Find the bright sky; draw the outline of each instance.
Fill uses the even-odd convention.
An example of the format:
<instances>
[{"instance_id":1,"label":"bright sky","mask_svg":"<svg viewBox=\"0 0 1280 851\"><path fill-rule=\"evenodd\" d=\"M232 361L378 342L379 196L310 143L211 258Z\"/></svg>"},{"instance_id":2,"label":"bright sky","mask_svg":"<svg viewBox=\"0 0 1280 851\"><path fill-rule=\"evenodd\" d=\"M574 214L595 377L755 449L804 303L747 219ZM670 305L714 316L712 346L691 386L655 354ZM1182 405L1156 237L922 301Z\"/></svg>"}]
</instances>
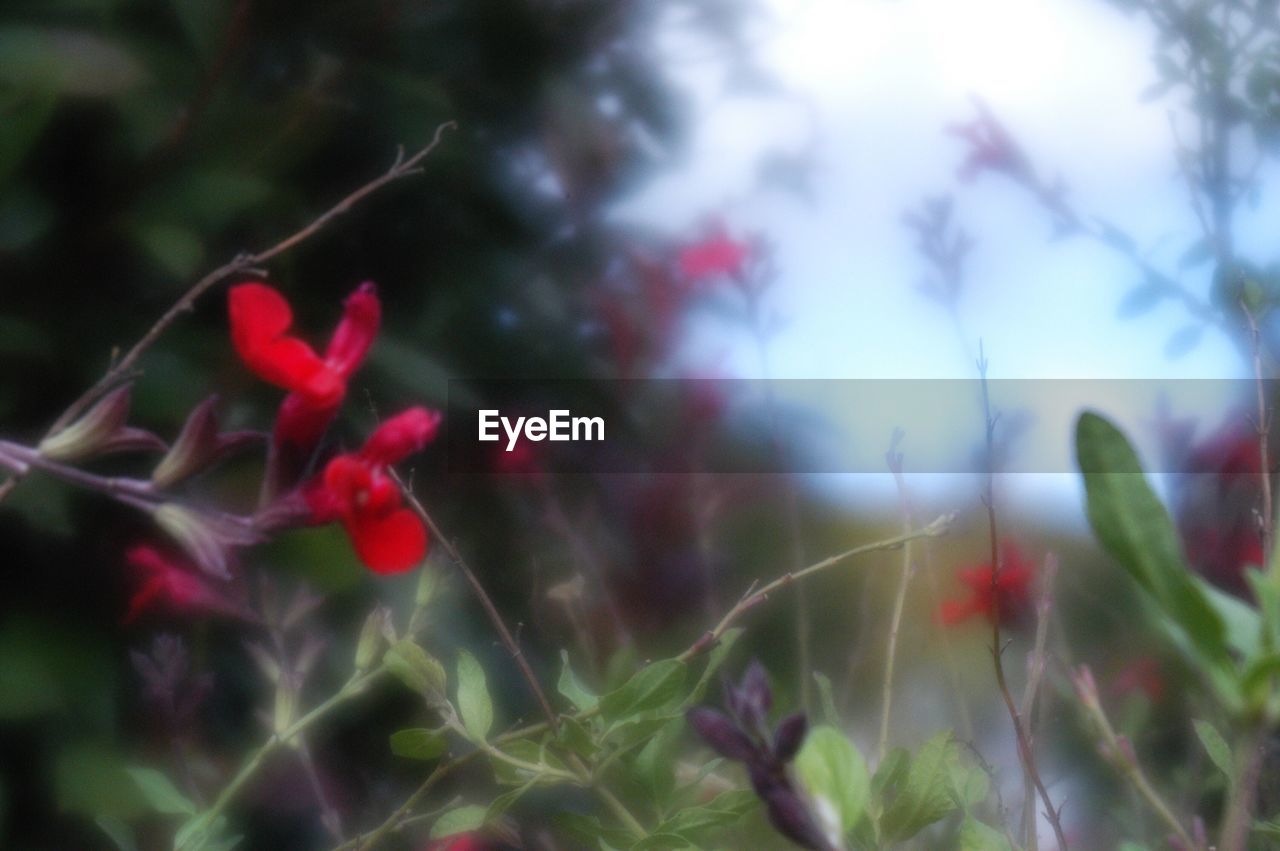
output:
<instances>
[{"instance_id":1,"label":"bright sky","mask_svg":"<svg viewBox=\"0 0 1280 851\"><path fill-rule=\"evenodd\" d=\"M1170 302L1137 319L1118 320L1116 305L1139 280L1131 267L1104 248L1082 240L1048 241L1049 219L1023 193L996 177L961 186L954 176L964 148L943 128L971 116L970 95L982 95L1044 170L1062 173L1079 210L1100 212L1130 231L1162 267L1172 269L1196 230L1171 152L1168 101L1140 104L1137 97L1154 81L1149 32L1101 0L771 0L773 20L761 23L753 50L788 91L780 97L736 93L715 62L681 62L707 48L675 33L662 42L679 83L694 94L699 123L689 160L618 212L666 228L682 222L692 234L705 216L720 214L739 232L761 231L775 243L781 275L770 298L788 324L772 346L774 374L781 377L972 378L977 337L984 340L993 378L1239 378L1243 364L1224 337L1211 331L1191 353L1171 361L1163 352L1169 336L1189 322L1184 310ZM961 300L962 336L944 311L915 291L924 269L900 216L925 196L958 190L960 219L980 241L971 258L969 288ZM846 408L837 400L827 413L856 441L884 447L893 424L906 426L909 441L940 441L967 448L977 434L961 434L948 416L899 424ZM758 162L765 152L810 150L816 159L817 202L810 206L781 191L751 194ZM758 359L741 333L709 319L693 334L695 353L729 353L729 372L758 376ZM1037 439L1068 468L1073 411L1089 398L1056 400L1057 413ZM1106 410L1130 428L1150 418L1150 398L1111 399Z\"/></svg>"}]
</instances>

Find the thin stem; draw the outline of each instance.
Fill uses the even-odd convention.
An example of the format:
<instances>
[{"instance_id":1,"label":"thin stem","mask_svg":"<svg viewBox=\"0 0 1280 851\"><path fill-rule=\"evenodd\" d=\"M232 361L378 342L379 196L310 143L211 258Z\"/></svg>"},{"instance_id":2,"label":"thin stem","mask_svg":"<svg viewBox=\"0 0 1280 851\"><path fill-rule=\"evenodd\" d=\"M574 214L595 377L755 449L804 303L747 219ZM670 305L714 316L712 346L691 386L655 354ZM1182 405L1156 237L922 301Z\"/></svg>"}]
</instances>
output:
<instances>
[{"instance_id":1,"label":"thin stem","mask_svg":"<svg viewBox=\"0 0 1280 851\"><path fill-rule=\"evenodd\" d=\"M912 540L939 536L946 533L954 519L953 513L940 517L925 527L881 541L856 547L777 578L757 590L753 585L715 627L707 631L676 658L684 663L713 647L727 629L746 611L767 600L770 594L796 581L825 570L859 555L896 548ZM440 779L478 756L482 751L477 750L438 765L431 775L380 825L362 841L358 837L339 846L333 851L349 851L354 848L364 851L370 851L405 819ZM489 743L493 747L540 734L550 729L550 721L543 721L513 730L496 737ZM585 720L597 714L598 709L591 709L569 716L577 720Z\"/></svg>"},{"instance_id":2,"label":"thin stem","mask_svg":"<svg viewBox=\"0 0 1280 851\"><path fill-rule=\"evenodd\" d=\"M1259 474L1262 497L1262 505L1259 525L1264 556L1263 563L1268 565L1273 542L1274 511L1269 454L1270 410L1267 403L1266 384L1262 354L1260 329L1255 316L1242 300L1241 305L1248 324L1250 335L1250 344L1256 391L1257 419L1255 425L1258 443L1259 461Z\"/></svg>"},{"instance_id":3,"label":"thin stem","mask_svg":"<svg viewBox=\"0 0 1280 851\"><path fill-rule=\"evenodd\" d=\"M156 492L148 481L121 477L105 477L90 473L43 456L39 451L15 442L0 440L0 465L9 466L17 476L24 470L38 469L76 486L115 497L125 495L137 500L158 500L161 495Z\"/></svg>"},{"instance_id":4,"label":"thin stem","mask_svg":"<svg viewBox=\"0 0 1280 851\"><path fill-rule=\"evenodd\" d=\"M451 540L445 536L433 519L400 476L392 470L391 474L411 508L428 527L433 537L439 542L463 576L480 602L487 616L502 642L515 661L553 731L558 728L558 718L530 665L485 589Z\"/></svg>"},{"instance_id":5,"label":"thin stem","mask_svg":"<svg viewBox=\"0 0 1280 851\"><path fill-rule=\"evenodd\" d=\"M991 598L992 645L991 650L997 686L1010 717L1016 737L1019 756L1026 776L1030 778L1045 807L1045 813L1054 831L1059 851L1067 851L1069 846L1057 811L1039 774L1032 747L1007 682L1002 659L1003 649L1001 642L1000 623L1001 618L999 581L1001 569L997 518L994 500L995 431L996 421L991 412L986 359L980 343L978 366L981 384L983 408L986 427L987 474L984 500L987 510L992 565L990 594Z\"/></svg>"},{"instance_id":6,"label":"thin stem","mask_svg":"<svg viewBox=\"0 0 1280 851\"><path fill-rule=\"evenodd\" d=\"M888 747L897 645L905 602L913 569L911 557L911 542L905 542L902 548L902 561L888 638L882 688L882 708L877 752L880 763L885 759ZM903 455L896 449L902 435L902 431L895 431L886 459L893 475L900 499L903 533L909 533L911 526L911 504L903 472Z\"/></svg>"},{"instance_id":7,"label":"thin stem","mask_svg":"<svg viewBox=\"0 0 1280 851\"><path fill-rule=\"evenodd\" d=\"M1037 619L1035 640L1029 663L1028 677L1022 697L1021 714L1026 720L1029 737L1034 745L1039 690L1046 664L1046 650L1048 630L1052 619L1053 585L1058 569L1058 559L1052 554L1047 554L1041 573L1040 597L1037 602ZM1035 789L1029 778L1024 775L1024 818L1025 846L1028 851L1038 851L1038 835L1035 802Z\"/></svg>"},{"instance_id":8,"label":"thin stem","mask_svg":"<svg viewBox=\"0 0 1280 851\"><path fill-rule=\"evenodd\" d=\"M1246 849L1253 819L1253 812L1259 776L1265 751L1265 728L1258 727L1243 734L1236 750L1236 762L1240 767L1238 775L1232 779L1231 794L1227 806L1218 847L1220 851L1242 851Z\"/></svg>"},{"instance_id":9,"label":"thin stem","mask_svg":"<svg viewBox=\"0 0 1280 851\"><path fill-rule=\"evenodd\" d=\"M255 253L243 253L210 272L188 289L126 353L113 363L103 376L74 401L53 424L49 433L55 433L65 427L131 371L143 353L183 314L190 311L203 293L227 278L261 265L306 241L365 198L388 184L421 172L418 165L437 147L445 130L456 129L457 123L450 121L437 126L432 142L406 160L400 152L390 168L383 174L353 191L304 227L268 248Z\"/></svg>"},{"instance_id":10,"label":"thin stem","mask_svg":"<svg viewBox=\"0 0 1280 851\"><path fill-rule=\"evenodd\" d=\"M1101 705L1095 681L1089 668L1085 665L1075 673L1074 682L1079 701L1102 740L1102 752L1147 803L1155 814L1178 839L1182 848L1191 849L1200 847L1148 779L1137 759L1135 751L1127 740L1122 740L1115 732Z\"/></svg>"},{"instance_id":11,"label":"thin stem","mask_svg":"<svg viewBox=\"0 0 1280 851\"><path fill-rule=\"evenodd\" d=\"M284 730L274 734L248 756L236 774L221 791L210 808L200 815L206 824L212 824L230 804L235 797L256 774L267 757L283 744L290 741L334 710L365 691L369 684L381 676L384 670L381 665L365 673L352 677L339 691L296 720Z\"/></svg>"}]
</instances>

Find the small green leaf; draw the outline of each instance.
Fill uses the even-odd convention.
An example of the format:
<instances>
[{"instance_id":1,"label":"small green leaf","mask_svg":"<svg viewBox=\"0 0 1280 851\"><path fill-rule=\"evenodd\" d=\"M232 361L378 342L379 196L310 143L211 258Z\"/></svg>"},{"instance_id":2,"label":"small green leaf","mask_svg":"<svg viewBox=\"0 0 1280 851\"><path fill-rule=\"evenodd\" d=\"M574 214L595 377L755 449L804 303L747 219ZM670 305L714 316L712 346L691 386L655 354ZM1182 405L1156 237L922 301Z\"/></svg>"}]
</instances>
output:
<instances>
[{"instance_id":1,"label":"small green leaf","mask_svg":"<svg viewBox=\"0 0 1280 851\"><path fill-rule=\"evenodd\" d=\"M1006 836L999 831L971 817L966 817L962 825L958 839L958 851L1011 851L1011 846Z\"/></svg>"},{"instance_id":2,"label":"small green leaf","mask_svg":"<svg viewBox=\"0 0 1280 851\"><path fill-rule=\"evenodd\" d=\"M458 658L458 708L467 731L475 742L483 742L493 724L493 709L483 668L471 653L465 650L460 650Z\"/></svg>"},{"instance_id":3,"label":"small green leaf","mask_svg":"<svg viewBox=\"0 0 1280 851\"><path fill-rule=\"evenodd\" d=\"M466 805L445 813L436 820L430 832L430 838L437 839L474 830L482 826L485 822L486 808L476 805Z\"/></svg>"},{"instance_id":4,"label":"small green leaf","mask_svg":"<svg viewBox=\"0 0 1280 851\"><path fill-rule=\"evenodd\" d=\"M448 751L448 744L444 729L413 728L397 731L390 736L390 747L392 752L398 756L419 760L434 760Z\"/></svg>"},{"instance_id":5,"label":"small green leaf","mask_svg":"<svg viewBox=\"0 0 1280 851\"><path fill-rule=\"evenodd\" d=\"M892 802L886 810L880 825L882 833L886 838L896 841L909 839L925 827L937 821L955 809L955 804L950 794L948 765L953 749L950 731L945 731L936 735L923 745L912 761L906 775Z\"/></svg>"},{"instance_id":6,"label":"small green leaf","mask_svg":"<svg viewBox=\"0 0 1280 851\"><path fill-rule=\"evenodd\" d=\"M674 658L652 663L639 671L620 687L602 697L599 703L600 714L609 722L659 707L680 696L687 672L685 664Z\"/></svg>"},{"instance_id":7,"label":"small green leaf","mask_svg":"<svg viewBox=\"0 0 1280 851\"><path fill-rule=\"evenodd\" d=\"M98 826L108 837L119 851L139 851L132 829L125 823L113 817L107 816L98 816L95 821Z\"/></svg>"},{"instance_id":8,"label":"small green leaf","mask_svg":"<svg viewBox=\"0 0 1280 851\"><path fill-rule=\"evenodd\" d=\"M517 788L509 791L495 797L485 811L484 824L490 824L500 818L522 797L537 784L538 779L534 778Z\"/></svg>"},{"instance_id":9,"label":"small green leaf","mask_svg":"<svg viewBox=\"0 0 1280 851\"><path fill-rule=\"evenodd\" d=\"M1230 748L1223 736L1210 722L1203 720L1194 720L1194 729L1205 750L1215 765L1223 774L1229 783L1233 781L1235 776L1234 759Z\"/></svg>"},{"instance_id":10,"label":"small green leaf","mask_svg":"<svg viewBox=\"0 0 1280 851\"><path fill-rule=\"evenodd\" d=\"M839 715L835 702L832 683L829 677L823 673L815 671L813 676L817 686L825 723L838 727L840 723Z\"/></svg>"},{"instance_id":11,"label":"small green leaf","mask_svg":"<svg viewBox=\"0 0 1280 851\"><path fill-rule=\"evenodd\" d=\"M438 660L431 656L410 638L403 638L386 651L383 658L388 670L410 689L424 696L434 704L442 703L444 699L447 677L445 670Z\"/></svg>"},{"instance_id":12,"label":"small green leaf","mask_svg":"<svg viewBox=\"0 0 1280 851\"><path fill-rule=\"evenodd\" d=\"M562 661L562 669L557 686L559 693L566 698L580 711L588 711L594 709L598 702L598 697L579 680L571 667L567 650L561 649L560 654Z\"/></svg>"},{"instance_id":13,"label":"small green leaf","mask_svg":"<svg viewBox=\"0 0 1280 851\"><path fill-rule=\"evenodd\" d=\"M796 769L801 782L812 796L826 800L839 814L842 831L847 833L865 816L870 793L870 776L864 759L854 744L839 730L830 726L820 726L810 730L796 759Z\"/></svg>"},{"instance_id":14,"label":"small green leaf","mask_svg":"<svg viewBox=\"0 0 1280 851\"><path fill-rule=\"evenodd\" d=\"M723 664L737 641L746 630L739 627L734 627L726 631L708 654L707 662L694 688L687 698L686 705L692 705L702 701L711 680Z\"/></svg>"},{"instance_id":15,"label":"small green leaf","mask_svg":"<svg viewBox=\"0 0 1280 851\"><path fill-rule=\"evenodd\" d=\"M195 804L185 795L162 773L154 769L143 767L130 767L125 770L140 789L149 805L157 812L165 814L182 815L194 815L197 811Z\"/></svg>"}]
</instances>

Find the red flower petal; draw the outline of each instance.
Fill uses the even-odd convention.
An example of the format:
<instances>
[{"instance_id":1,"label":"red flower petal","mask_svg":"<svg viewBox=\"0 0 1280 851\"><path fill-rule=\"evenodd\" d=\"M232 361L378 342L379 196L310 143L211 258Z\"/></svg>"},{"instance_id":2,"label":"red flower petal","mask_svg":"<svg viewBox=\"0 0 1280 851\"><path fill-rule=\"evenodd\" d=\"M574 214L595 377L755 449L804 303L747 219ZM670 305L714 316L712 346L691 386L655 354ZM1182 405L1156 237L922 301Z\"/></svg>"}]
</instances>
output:
<instances>
[{"instance_id":1,"label":"red flower petal","mask_svg":"<svg viewBox=\"0 0 1280 851\"><path fill-rule=\"evenodd\" d=\"M285 389L304 394L318 404L335 404L344 393L343 382L305 342L285 334L292 323L292 312L286 300L274 289L259 282L234 286L229 293L229 312L233 344L244 363L262 379Z\"/></svg>"},{"instance_id":2,"label":"red flower petal","mask_svg":"<svg viewBox=\"0 0 1280 851\"><path fill-rule=\"evenodd\" d=\"M411 510L402 508L385 515L349 515L345 526L358 556L367 567L380 574L393 574L408 570L420 563L426 553L428 540L426 531L418 517Z\"/></svg>"},{"instance_id":3,"label":"red flower petal","mask_svg":"<svg viewBox=\"0 0 1280 851\"><path fill-rule=\"evenodd\" d=\"M380 325L381 307L376 288L372 282L365 282L347 298L344 304L344 314L328 344L325 354L325 361L344 380L350 377L363 361L376 336Z\"/></svg>"},{"instance_id":4,"label":"red flower petal","mask_svg":"<svg viewBox=\"0 0 1280 851\"><path fill-rule=\"evenodd\" d=\"M415 406L382 423L369 438L360 453L361 457L375 464L394 464L419 451L436 436L442 417L441 412Z\"/></svg>"}]
</instances>

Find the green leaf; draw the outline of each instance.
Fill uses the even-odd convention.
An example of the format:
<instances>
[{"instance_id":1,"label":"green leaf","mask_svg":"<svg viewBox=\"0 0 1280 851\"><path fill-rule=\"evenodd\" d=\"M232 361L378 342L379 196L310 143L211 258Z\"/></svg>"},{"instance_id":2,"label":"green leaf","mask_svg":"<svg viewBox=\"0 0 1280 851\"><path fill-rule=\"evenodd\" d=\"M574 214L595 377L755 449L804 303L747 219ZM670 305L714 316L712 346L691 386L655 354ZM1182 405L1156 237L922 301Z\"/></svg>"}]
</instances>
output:
<instances>
[{"instance_id":1,"label":"green leaf","mask_svg":"<svg viewBox=\"0 0 1280 851\"><path fill-rule=\"evenodd\" d=\"M195 804L185 795L176 788L166 775L154 769L143 767L130 767L125 770L138 786L147 802L156 812L175 815L194 815L197 811Z\"/></svg>"},{"instance_id":2,"label":"green leaf","mask_svg":"<svg viewBox=\"0 0 1280 851\"><path fill-rule=\"evenodd\" d=\"M490 824L502 817L515 803L537 784L539 778L533 778L517 788L506 792L495 797L486 810L484 818L484 824Z\"/></svg>"},{"instance_id":3,"label":"green leaf","mask_svg":"<svg viewBox=\"0 0 1280 851\"><path fill-rule=\"evenodd\" d=\"M133 227L132 233L139 246L166 272L178 278L189 278L201 264L205 254L204 245L197 234L188 228L168 222L149 222Z\"/></svg>"},{"instance_id":4,"label":"green leaf","mask_svg":"<svg viewBox=\"0 0 1280 851\"><path fill-rule=\"evenodd\" d=\"M1234 759L1230 748L1223 736L1210 722L1203 720L1193 721L1195 731L1206 752L1215 765L1223 774L1229 783L1233 782L1235 776Z\"/></svg>"},{"instance_id":5,"label":"green leaf","mask_svg":"<svg viewBox=\"0 0 1280 851\"><path fill-rule=\"evenodd\" d=\"M722 793L705 805L685 808L668 818L654 831L654 835L666 835L678 837L685 841L683 847L712 838L711 834L738 823L747 814L757 807L757 798L748 790L730 790ZM649 847L642 844L635 847ZM672 847L664 845L656 847Z\"/></svg>"},{"instance_id":6,"label":"green leaf","mask_svg":"<svg viewBox=\"0 0 1280 851\"><path fill-rule=\"evenodd\" d=\"M674 658L652 663L636 673L623 685L603 696L599 703L600 714L608 721L618 720L648 710L657 708L680 696L687 672L685 664Z\"/></svg>"},{"instance_id":7,"label":"green leaf","mask_svg":"<svg viewBox=\"0 0 1280 851\"><path fill-rule=\"evenodd\" d=\"M458 658L458 708L467 731L475 742L483 742L493 724L493 709L483 668L471 653L465 650L460 650Z\"/></svg>"},{"instance_id":8,"label":"green leaf","mask_svg":"<svg viewBox=\"0 0 1280 851\"><path fill-rule=\"evenodd\" d=\"M390 747L392 752L398 756L419 760L434 760L448 751L448 744L444 729L413 728L397 731L390 736Z\"/></svg>"},{"instance_id":9,"label":"green leaf","mask_svg":"<svg viewBox=\"0 0 1280 851\"><path fill-rule=\"evenodd\" d=\"M433 825L430 834L430 838L437 839L474 830L482 826L485 822L486 808L476 805L467 805L447 812L440 816Z\"/></svg>"},{"instance_id":10,"label":"green leaf","mask_svg":"<svg viewBox=\"0 0 1280 851\"><path fill-rule=\"evenodd\" d=\"M118 851L139 851L132 829L125 823L113 817L107 816L98 816L95 821L99 828L106 834Z\"/></svg>"},{"instance_id":11,"label":"green leaf","mask_svg":"<svg viewBox=\"0 0 1280 851\"><path fill-rule=\"evenodd\" d=\"M735 627L726 631L708 654L707 662L698 681L686 701L686 705L692 705L702 701L704 697L711 680L723 664L737 641L746 630L739 627Z\"/></svg>"},{"instance_id":12,"label":"green leaf","mask_svg":"<svg viewBox=\"0 0 1280 851\"><path fill-rule=\"evenodd\" d=\"M566 698L580 711L588 711L594 709L600 699L580 681L572 669L567 651L562 649L560 653L562 661L562 669L557 686L559 693Z\"/></svg>"},{"instance_id":13,"label":"green leaf","mask_svg":"<svg viewBox=\"0 0 1280 851\"><path fill-rule=\"evenodd\" d=\"M955 809L955 803L951 798L948 764L952 756L953 746L949 730L936 735L923 745L910 764L907 774L891 804L887 808L880 825L882 834L891 840L902 841L914 836L920 830L937 821Z\"/></svg>"},{"instance_id":14,"label":"green leaf","mask_svg":"<svg viewBox=\"0 0 1280 851\"><path fill-rule=\"evenodd\" d=\"M796 759L796 771L802 783L812 796L826 800L839 814L842 832L847 833L865 816L870 793L870 776L864 759L854 744L839 730L830 726L820 726L810 730Z\"/></svg>"},{"instance_id":15,"label":"green leaf","mask_svg":"<svg viewBox=\"0 0 1280 851\"><path fill-rule=\"evenodd\" d=\"M430 702L438 704L444 702L447 677L445 670L438 660L431 656L410 638L403 638L387 650L383 658L388 670L410 689L426 697Z\"/></svg>"},{"instance_id":16,"label":"green leaf","mask_svg":"<svg viewBox=\"0 0 1280 851\"><path fill-rule=\"evenodd\" d=\"M1011 846L1006 836L999 831L971 817L966 817L962 825L958 839L958 851L1011 851Z\"/></svg>"},{"instance_id":17,"label":"green leaf","mask_svg":"<svg viewBox=\"0 0 1280 851\"><path fill-rule=\"evenodd\" d=\"M1077 458L1085 480L1088 516L1098 539L1187 636L1196 652L1215 662L1227 661L1226 631L1222 619L1190 576L1184 561L1177 533L1165 510L1144 478L1136 455L1121 432L1099 415L1085 412L1077 423Z\"/></svg>"},{"instance_id":18,"label":"green leaf","mask_svg":"<svg viewBox=\"0 0 1280 851\"><path fill-rule=\"evenodd\" d=\"M678 718L665 724L638 753L632 765L633 772L654 801L662 802L674 787L675 778L674 774L675 760L674 748L683 728L683 718Z\"/></svg>"},{"instance_id":19,"label":"green leaf","mask_svg":"<svg viewBox=\"0 0 1280 851\"><path fill-rule=\"evenodd\" d=\"M815 671L813 676L817 686L825 723L834 726L839 726L840 721L834 697L833 686L829 677L823 673Z\"/></svg>"}]
</instances>

